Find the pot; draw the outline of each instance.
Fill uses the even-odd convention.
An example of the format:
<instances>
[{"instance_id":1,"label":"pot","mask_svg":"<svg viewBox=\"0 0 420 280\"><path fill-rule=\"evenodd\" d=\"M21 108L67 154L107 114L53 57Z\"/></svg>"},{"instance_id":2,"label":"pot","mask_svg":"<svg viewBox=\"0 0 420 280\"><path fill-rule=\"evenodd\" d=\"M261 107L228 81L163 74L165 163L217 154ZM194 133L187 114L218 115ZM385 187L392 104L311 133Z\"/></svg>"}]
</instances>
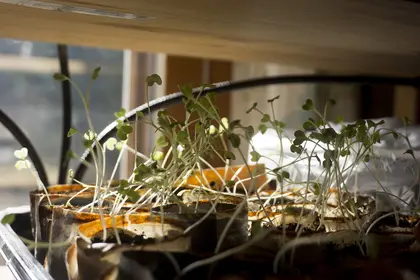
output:
<instances>
[{"instance_id":1,"label":"pot","mask_svg":"<svg viewBox=\"0 0 420 280\"><path fill-rule=\"evenodd\" d=\"M161 252L169 253L184 252L188 251L190 244L190 237L183 235L186 225L182 222L168 218L161 219L161 217L148 213L138 213L127 215L109 216L104 219L104 224L100 219L82 224L78 227L79 232L84 238L80 238L67 249L65 260L66 270L70 280L97 279L115 279L123 273L132 273L136 271L138 279L152 279L143 265L148 260L144 258L144 252L150 252L155 255ZM104 225L107 230L107 238L104 243L101 239L103 233ZM121 244L116 244L117 236L115 230L117 231ZM90 239L90 243L86 242L85 238ZM129 263L132 268L127 269ZM126 256L131 254L131 258Z\"/></svg>"},{"instance_id":2,"label":"pot","mask_svg":"<svg viewBox=\"0 0 420 280\"><path fill-rule=\"evenodd\" d=\"M66 204L69 199L84 189L82 185L55 185L47 188L49 198L52 204L50 206L45 193L46 192L37 190L30 192L30 207L31 211L30 213L32 230L35 241L44 242L48 242L49 238L48 233L50 229L50 222L52 218L52 213L55 206L62 206ZM82 193L77 196L77 200L72 202L79 205L85 203L93 197L93 191L87 191ZM45 249L36 248L34 253L37 260L43 263L45 259L46 253ZM80 201L81 198L84 201Z\"/></svg>"},{"instance_id":3,"label":"pot","mask_svg":"<svg viewBox=\"0 0 420 280\"><path fill-rule=\"evenodd\" d=\"M236 183L241 180L243 181L242 184L238 184L237 188L231 187L228 188L232 191L236 191L240 193L244 193L244 187L249 194L255 192L258 186L263 185L267 180L265 165L261 164L256 165L249 165L249 169L244 165L238 165L232 166L227 169L227 171L225 167L219 167L212 169L206 169L201 172L196 172L187 178L186 183L184 187L197 188L195 187L200 186L205 182L209 182L210 186L207 186L215 190L222 190L223 187L225 187L221 178L226 178L226 181L232 181ZM253 174L254 176L254 189L251 189L252 184L250 179ZM251 175L249 171L250 170L252 174Z\"/></svg>"},{"instance_id":4,"label":"pot","mask_svg":"<svg viewBox=\"0 0 420 280\"><path fill-rule=\"evenodd\" d=\"M199 196L199 199L191 199L191 193L187 192L183 194L183 203L179 204L168 204L150 209L153 214L170 218L182 221L188 225L187 232L191 239L191 245L190 252L194 254L203 255L210 255L214 253L217 247L221 251L241 245L248 240L248 212L245 198L242 196L207 194L204 196Z\"/></svg>"}]
</instances>

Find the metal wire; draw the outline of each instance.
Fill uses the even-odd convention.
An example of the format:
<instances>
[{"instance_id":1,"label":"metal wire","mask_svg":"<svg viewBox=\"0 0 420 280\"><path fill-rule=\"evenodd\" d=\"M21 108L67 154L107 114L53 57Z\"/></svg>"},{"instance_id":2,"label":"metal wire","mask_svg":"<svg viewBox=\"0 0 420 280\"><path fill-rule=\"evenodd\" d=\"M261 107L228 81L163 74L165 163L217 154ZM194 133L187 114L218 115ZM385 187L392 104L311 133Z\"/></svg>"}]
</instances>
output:
<instances>
[{"instance_id":1,"label":"metal wire","mask_svg":"<svg viewBox=\"0 0 420 280\"><path fill-rule=\"evenodd\" d=\"M62 82L62 104L63 108L62 129L62 139L60 155L59 167L58 184L64 184L66 181L66 177L68 169L70 158L68 155L71 147L71 137L67 137L67 134L72 124L72 109L71 90L71 86L70 81L66 80ZM59 61L61 73L70 79L69 67L68 58L68 46L59 44L57 47Z\"/></svg>"},{"instance_id":2,"label":"metal wire","mask_svg":"<svg viewBox=\"0 0 420 280\"><path fill-rule=\"evenodd\" d=\"M47 174L45 170L41 160L35 148L32 144L32 142L28 139L24 133L12 119L1 110L0 111L0 123L4 125L11 133L21 146L27 148L29 157L35 169L38 173L40 179L45 186L49 185Z\"/></svg>"}]
</instances>

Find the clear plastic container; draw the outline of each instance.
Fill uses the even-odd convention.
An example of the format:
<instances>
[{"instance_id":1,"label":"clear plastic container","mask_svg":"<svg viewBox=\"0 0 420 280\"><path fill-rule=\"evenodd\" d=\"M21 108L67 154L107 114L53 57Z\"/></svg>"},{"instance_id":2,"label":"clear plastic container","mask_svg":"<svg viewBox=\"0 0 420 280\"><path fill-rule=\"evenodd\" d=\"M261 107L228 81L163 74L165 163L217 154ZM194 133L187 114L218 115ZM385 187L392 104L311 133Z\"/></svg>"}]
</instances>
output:
<instances>
[{"instance_id":1,"label":"clear plastic container","mask_svg":"<svg viewBox=\"0 0 420 280\"><path fill-rule=\"evenodd\" d=\"M53 279L31 253L26 245L22 241L19 236L22 233L15 232L14 228L16 229L23 228L30 229L30 223L24 224L21 223L29 221L30 206L23 206L21 207L16 207L10 208L0 211L0 221L8 214L15 214L16 218L13 226L0 224L0 253L4 259L7 266L17 280L53 280Z\"/></svg>"}]
</instances>

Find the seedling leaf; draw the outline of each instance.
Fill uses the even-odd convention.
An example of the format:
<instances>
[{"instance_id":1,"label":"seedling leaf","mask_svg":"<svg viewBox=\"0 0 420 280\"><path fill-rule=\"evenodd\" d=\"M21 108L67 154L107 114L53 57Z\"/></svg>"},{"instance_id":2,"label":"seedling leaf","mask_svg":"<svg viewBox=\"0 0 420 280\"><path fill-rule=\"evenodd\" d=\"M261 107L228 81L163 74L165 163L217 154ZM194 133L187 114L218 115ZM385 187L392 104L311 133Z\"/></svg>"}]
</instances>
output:
<instances>
[{"instance_id":1,"label":"seedling leaf","mask_svg":"<svg viewBox=\"0 0 420 280\"><path fill-rule=\"evenodd\" d=\"M3 225L8 224L12 224L14 222L15 218L15 214L9 214L5 216L4 216L1 222Z\"/></svg>"},{"instance_id":2,"label":"seedling leaf","mask_svg":"<svg viewBox=\"0 0 420 280\"><path fill-rule=\"evenodd\" d=\"M96 80L98 78L101 68L102 67L99 67L95 68L93 72L91 78L93 79L91 80Z\"/></svg>"},{"instance_id":3,"label":"seedling leaf","mask_svg":"<svg viewBox=\"0 0 420 280\"><path fill-rule=\"evenodd\" d=\"M150 87L154 85L155 84L160 85L162 84L162 80L160 76L157 74L153 74L149 76L146 79L147 85Z\"/></svg>"},{"instance_id":4,"label":"seedling leaf","mask_svg":"<svg viewBox=\"0 0 420 280\"><path fill-rule=\"evenodd\" d=\"M68 132L67 135L67 137L70 137L77 133L79 133L79 132L75 127L71 127Z\"/></svg>"}]
</instances>

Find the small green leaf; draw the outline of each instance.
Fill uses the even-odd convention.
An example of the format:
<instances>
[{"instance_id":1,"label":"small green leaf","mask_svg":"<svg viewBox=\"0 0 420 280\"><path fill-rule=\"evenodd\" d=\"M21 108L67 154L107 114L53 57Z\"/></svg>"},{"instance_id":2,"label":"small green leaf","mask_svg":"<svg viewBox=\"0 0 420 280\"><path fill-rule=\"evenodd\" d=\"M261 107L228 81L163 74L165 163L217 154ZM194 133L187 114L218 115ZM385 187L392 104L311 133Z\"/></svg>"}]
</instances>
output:
<instances>
[{"instance_id":1,"label":"small green leaf","mask_svg":"<svg viewBox=\"0 0 420 280\"><path fill-rule=\"evenodd\" d=\"M311 130L315 129L315 128L314 124L308 121L307 121L303 123L303 128L306 130Z\"/></svg>"},{"instance_id":2,"label":"small green leaf","mask_svg":"<svg viewBox=\"0 0 420 280\"><path fill-rule=\"evenodd\" d=\"M193 96L193 91L192 87L187 85L184 85L180 87L180 90L183 95L187 98L187 100L192 98Z\"/></svg>"},{"instance_id":3,"label":"small green leaf","mask_svg":"<svg viewBox=\"0 0 420 280\"><path fill-rule=\"evenodd\" d=\"M234 160L236 159L236 156L234 155L235 154L229 151L227 151L224 153L224 157L225 159Z\"/></svg>"},{"instance_id":4,"label":"small green leaf","mask_svg":"<svg viewBox=\"0 0 420 280\"><path fill-rule=\"evenodd\" d=\"M234 148L239 148L239 147L241 144L241 138L236 134L232 133L228 135L228 138L230 142Z\"/></svg>"},{"instance_id":5,"label":"small green leaf","mask_svg":"<svg viewBox=\"0 0 420 280\"><path fill-rule=\"evenodd\" d=\"M343 148L345 144L345 141L346 137L341 133L342 134L337 134L336 141L335 139L336 147L337 148Z\"/></svg>"},{"instance_id":6,"label":"small green leaf","mask_svg":"<svg viewBox=\"0 0 420 280\"><path fill-rule=\"evenodd\" d=\"M144 117L144 113L140 111L139 111L137 112L136 113L136 117L139 119Z\"/></svg>"},{"instance_id":7,"label":"small green leaf","mask_svg":"<svg viewBox=\"0 0 420 280\"><path fill-rule=\"evenodd\" d=\"M125 124L123 120L120 120L118 119L116 120L117 124L116 128L118 129Z\"/></svg>"},{"instance_id":8,"label":"small green leaf","mask_svg":"<svg viewBox=\"0 0 420 280\"><path fill-rule=\"evenodd\" d=\"M251 125L247 127L244 127L245 135L248 140L250 140L254 135L254 129L252 125Z\"/></svg>"},{"instance_id":9,"label":"small green leaf","mask_svg":"<svg viewBox=\"0 0 420 280\"><path fill-rule=\"evenodd\" d=\"M380 143L381 141L381 136L379 131L375 131L372 135L372 142L375 143Z\"/></svg>"},{"instance_id":10,"label":"small green leaf","mask_svg":"<svg viewBox=\"0 0 420 280\"><path fill-rule=\"evenodd\" d=\"M126 109L125 108L121 108L119 112L114 113L115 117L119 118L124 117L126 113Z\"/></svg>"},{"instance_id":11,"label":"small green leaf","mask_svg":"<svg viewBox=\"0 0 420 280\"><path fill-rule=\"evenodd\" d=\"M161 117L168 116L168 112L165 110L160 110L157 115L159 116L157 117Z\"/></svg>"},{"instance_id":12,"label":"small green leaf","mask_svg":"<svg viewBox=\"0 0 420 280\"><path fill-rule=\"evenodd\" d=\"M101 67L96 67L98 68L95 68L93 72L91 78L93 79L91 80L96 80L98 77L101 70Z\"/></svg>"},{"instance_id":13,"label":"small green leaf","mask_svg":"<svg viewBox=\"0 0 420 280\"><path fill-rule=\"evenodd\" d=\"M129 134L133 132L133 127L129 125L126 124L124 125L120 128L124 133L128 135Z\"/></svg>"},{"instance_id":14,"label":"small green leaf","mask_svg":"<svg viewBox=\"0 0 420 280\"><path fill-rule=\"evenodd\" d=\"M267 101L268 103L272 103L276 100L279 99L280 95L279 95L271 99L268 99Z\"/></svg>"},{"instance_id":15,"label":"small green leaf","mask_svg":"<svg viewBox=\"0 0 420 280\"><path fill-rule=\"evenodd\" d=\"M355 124L356 124L357 127L364 126L365 126L366 120L362 119L358 119Z\"/></svg>"},{"instance_id":16,"label":"small green leaf","mask_svg":"<svg viewBox=\"0 0 420 280\"><path fill-rule=\"evenodd\" d=\"M168 117L158 117L158 121L157 119L159 125L163 128L167 128L170 127L170 123L167 118Z\"/></svg>"},{"instance_id":17,"label":"small green leaf","mask_svg":"<svg viewBox=\"0 0 420 280\"><path fill-rule=\"evenodd\" d=\"M128 189L125 191L125 195L129 198L130 201L134 203L135 202L136 202L140 199L140 195L134 190L132 189Z\"/></svg>"},{"instance_id":18,"label":"small green leaf","mask_svg":"<svg viewBox=\"0 0 420 280\"><path fill-rule=\"evenodd\" d=\"M234 120L232 121L228 124L228 127L231 129L237 128L236 127L240 126L240 120Z\"/></svg>"},{"instance_id":19,"label":"small green leaf","mask_svg":"<svg viewBox=\"0 0 420 280\"><path fill-rule=\"evenodd\" d=\"M381 120L377 122L376 125L377 126L382 125L386 122L383 120Z\"/></svg>"},{"instance_id":20,"label":"small green leaf","mask_svg":"<svg viewBox=\"0 0 420 280\"><path fill-rule=\"evenodd\" d=\"M142 164L138 165L135 170L134 173L136 175L135 178L136 181L140 181L145 178L150 176L152 169L144 164L143 162Z\"/></svg>"},{"instance_id":21,"label":"small green leaf","mask_svg":"<svg viewBox=\"0 0 420 280\"><path fill-rule=\"evenodd\" d=\"M332 128L327 128L323 130L322 134L325 138L326 140L331 142L331 141L335 140L337 136L337 132Z\"/></svg>"},{"instance_id":22,"label":"small green leaf","mask_svg":"<svg viewBox=\"0 0 420 280\"><path fill-rule=\"evenodd\" d=\"M123 150L124 146L124 143L122 142L117 142L115 146L115 149L119 151Z\"/></svg>"},{"instance_id":23,"label":"small green leaf","mask_svg":"<svg viewBox=\"0 0 420 280\"><path fill-rule=\"evenodd\" d=\"M79 133L79 132L75 127L71 127L68 132L67 135L67 137L70 137L77 133Z\"/></svg>"},{"instance_id":24,"label":"small green leaf","mask_svg":"<svg viewBox=\"0 0 420 280\"><path fill-rule=\"evenodd\" d=\"M298 130L296 131L295 131L294 135L296 138L303 139L307 139L306 135L303 131L299 130Z\"/></svg>"},{"instance_id":25,"label":"small green leaf","mask_svg":"<svg viewBox=\"0 0 420 280\"><path fill-rule=\"evenodd\" d=\"M253 162L257 162L261 157L261 156L258 152L254 151L251 151L250 153L251 157L251 161Z\"/></svg>"},{"instance_id":26,"label":"small green leaf","mask_svg":"<svg viewBox=\"0 0 420 280\"><path fill-rule=\"evenodd\" d=\"M307 99L305 103L302 107L302 109L306 111L313 110L314 108L313 101L311 99Z\"/></svg>"},{"instance_id":27,"label":"small green leaf","mask_svg":"<svg viewBox=\"0 0 420 280\"><path fill-rule=\"evenodd\" d=\"M301 144L308 139L303 131L299 130L298 130L294 133L295 139L293 142L294 145L299 145Z\"/></svg>"},{"instance_id":28,"label":"small green leaf","mask_svg":"<svg viewBox=\"0 0 420 280\"><path fill-rule=\"evenodd\" d=\"M128 187L130 185L128 181L126 180L120 180L120 186L124 188Z\"/></svg>"},{"instance_id":29,"label":"small green leaf","mask_svg":"<svg viewBox=\"0 0 420 280\"><path fill-rule=\"evenodd\" d=\"M185 131L180 131L177 133L177 137L176 137L178 142L182 144L186 144L184 143L188 142L188 133Z\"/></svg>"},{"instance_id":30,"label":"small green leaf","mask_svg":"<svg viewBox=\"0 0 420 280\"><path fill-rule=\"evenodd\" d=\"M123 180L120 183L120 185L117 190L120 194L127 196L127 197L131 202L135 202L139 200L140 197L138 193L133 189L129 187L130 185L127 181Z\"/></svg>"},{"instance_id":31,"label":"small green leaf","mask_svg":"<svg viewBox=\"0 0 420 280\"><path fill-rule=\"evenodd\" d=\"M154 84L161 85L162 83L162 81L161 77L157 74L153 74L149 76L147 76L146 81L146 82L149 87L153 86Z\"/></svg>"},{"instance_id":32,"label":"small green leaf","mask_svg":"<svg viewBox=\"0 0 420 280\"><path fill-rule=\"evenodd\" d=\"M121 129L122 127L121 128L117 130L117 138L120 140L124 141L128 139L127 134Z\"/></svg>"},{"instance_id":33,"label":"small green leaf","mask_svg":"<svg viewBox=\"0 0 420 280\"><path fill-rule=\"evenodd\" d=\"M239 148L241 141L240 142L240 137L236 134L231 133L231 134L228 135L228 139L231 143L234 148Z\"/></svg>"},{"instance_id":34,"label":"small green leaf","mask_svg":"<svg viewBox=\"0 0 420 280\"><path fill-rule=\"evenodd\" d=\"M91 148L93 144L93 140L84 140L84 142L83 143L85 148Z\"/></svg>"},{"instance_id":35,"label":"small green leaf","mask_svg":"<svg viewBox=\"0 0 420 280\"><path fill-rule=\"evenodd\" d=\"M317 128L318 127L325 126L325 123L323 119L320 119L315 122Z\"/></svg>"},{"instance_id":36,"label":"small green leaf","mask_svg":"<svg viewBox=\"0 0 420 280\"><path fill-rule=\"evenodd\" d=\"M196 133L197 133L203 136L204 134L205 136L206 130L206 129L202 124L196 123L195 128Z\"/></svg>"},{"instance_id":37,"label":"small green leaf","mask_svg":"<svg viewBox=\"0 0 420 280\"><path fill-rule=\"evenodd\" d=\"M325 169L330 169L332 167L332 163L331 159L325 159L322 164Z\"/></svg>"},{"instance_id":38,"label":"small green leaf","mask_svg":"<svg viewBox=\"0 0 420 280\"><path fill-rule=\"evenodd\" d=\"M297 145L295 144L290 146L290 150L292 153L301 154L303 151L303 149L301 145Z\"/></svg>"},{"instance_id":39,"label":"small green leaf","mask_svg":"<svg viewBox=\"0 0 420 280\"><path fill-rule=\"evenodd\" d=\"M304 144L302 143L306 140L302 139L299 139L297 137L294 141L293 139L293 144L295 145L299 145Z\"/></svg>"},{"instance_id":40,"label":"small green leaf","mask_svg":"<svg viewBox=\"0 0 420 280\"><path fill-rule=\"evenodd\" d=\"M374 123L372 120L371 120L367 120L368 128L376 127L375 121Z\"/></svg>"},{"instance_id":41,"label":"small green leaf","mask_svg":"<svg viewBox=\"0 0 420 280\"><path fill-rule=\"evenodd\" d=\"M318 183L314 183L313 187L314 189L314 194L316 195L320 195L321 191L321 188L319 184Z\"/></svg>"},{"instance_id":42,"label":"small green leaf","mask_svg":"<svg viewBox=\"0 0 420 280\"><path fill-rule=\"evenodd\" d=\"M165 147L169 144L168 143L165 136L162 135L158 137L156 141L157 146L161 147Z\"/></svg>"},{"instance_id":43,"label":"small green leaf","mask_svg":"<svg viewBox=\"0 0 420 280\"><path fill-rule=\"evenodd\" d=\"M258 103L256 102L254 103L253 103L252 107L247 110L246 112L247 114L251 112L253 110L258 106Z\"/></svg>"},{"instance_id":44,"label":"small green leaf","mask_svg":"<svg viewBox=\"0 0 420 280\"><path fill-rule=\"evenodd\" d=\"M286 171L282 171L282 173L281 174L284 179L289 179L290 177L290 173Z\"/></svg>"},{"instance_id":45,"label":"small green leaf","mask_svg":"<svg viewBox=\"0 0 420 280\"><path fill-rule=\"evenodd\" d=\"M78 158L77 154L72 151L69 150L66 155L67 159L76 159Z\"/></svg>"},{"instance_id":46,"label":"small green leaf","mask_svg":"<svg viewBox=\"0 0 420 280\"><path fill-rule=\"evenodd\" d=\"M1 222L3 225L8 224L12 224L15 220L15 214L9 214L5 216L4 216Z\"/></svg>"},{"instance_id":47,"label":"small green leaf","mask_svg":"<svg viewBox=\"0 0 420 280\"><path fill-rule=\"evenodd\" d=\"M53 76L54 79L58 81L64 81L68 80L68 77L61 73L55 73Z\"/></svg>"},{"instance_id":48,"label":"small green leaf","mask_svg":"<svg viewBox=\"0 0 420 280\"><path fill-rule=\"evenodd\" d=\"M335 155L335 151L331 150L326 150L324 153L324 158L327 159L334 159Z\"/></svg>"},{"instance_id":49,"label":"small green leaf","mask_svg":"<svg viewBox=\"0 0 420 280\"><path fill-rule=\"evenodd\" d=\"M174 121L170 123L169 126L170 128L174 128L178 126L185 126L185 123L181 122Z\"/></svg>"},{"instance_id":50,"label":"small green leaf","mask_svg":"<svg viewBox=\"0 0 420 280\"><path fill-rule=\"evenodd\" d=\"M259 132L260 130L262 134L266 134L265 133L267 130L267 126L264 124L260 124L259 127Z\"/></svg>"},{"instance_id":51,"label":"small green leaf","mask_svg":"<svg viewBox=\"0 0 420 280\"><path fill-rule=\"evenodd\" d=\"M369 162L370 160L370 155L366 155L364 158L364 162Z\"/></svg>"},{"instance_id":52,"label":"small green leaf","mask_svg":"<svg viewBox=\"0 0 420 280\"><path fill-rule=\"evenodd\" d=\"M193 101L186 98L182 98L184 104L185 104L184 106L187 112L191 113L195 111L196 110L196 106Z\"/></svg>"},{"instance_id":53,"label":"small green leaf","mask_svg":"<svg viewBox=\"0 0 420 280\"><path fill-rule=\"evenodd\" d=\"M343 150L340 152L340 156L342 157L346 157L346 156L350 155L350 152L347 148L347 150Z\"/></svg>"},{"instance_id":54,"label":"small green leaf","mask_svg":"<svg viewBox=\"0 0 420 280\"><path fill-rule=\"evenodd\" d=\"M399 134L395 132L392 132L392 134L394 138L394 139L398 139L399 138Z\"/></svg>"},{"instance_id":55,"label":"small green leaf","mask_svg":"<svg viewBox=\"0 0 420 280\"><path fill-rule=\"evenodd\" d=\"M326 139L324 135L318 132L313 132L309 134L309 137L312 139L318 140L322 142L326 142Z\"/></svg>"},{"instance_id":56,"label":"small green leaf","mask_svg":"<svg viewBox=\"0 0 420 280\"><path fill-rule=\"evenodd\" d=\"M216 101L216 93L212 92L208 92L206 95L206 96L210 103L214 105L215 107L215 104L214 104ZM215 87L214 85L213 87Z\"/></svg>"},{"instance_id":57,"label":"small green leaf","mask_svg":"<svg viewBox=\"0 0 420 280\"><path fill-rule=\"evenodd\" d=\"M276 120L275 119L274 124L277 128L284 129L286 126L287 125L283 122Z\"/></svg>"},{"instance_id":58,"label":"small green leaf","mask_svg":"<svg viewBox=\"0 0 420 280\"><path fill-rule=\"evenodd\" d=\"M270 116L268 114L264 114L261 120L262 123L269 122L270 120Z\"/></svg>"},{"instance_id":59,"label":"small green leaf","mask_svg":"<svg viewBox=\"0 0 420 280\"><path fill-rule=\"evenodd\" d=\"M155 161L160 161L164 159L164 153L160 151L154 151L156 152L152 153L151 158Z\"/></svg>"}]
</instances>

